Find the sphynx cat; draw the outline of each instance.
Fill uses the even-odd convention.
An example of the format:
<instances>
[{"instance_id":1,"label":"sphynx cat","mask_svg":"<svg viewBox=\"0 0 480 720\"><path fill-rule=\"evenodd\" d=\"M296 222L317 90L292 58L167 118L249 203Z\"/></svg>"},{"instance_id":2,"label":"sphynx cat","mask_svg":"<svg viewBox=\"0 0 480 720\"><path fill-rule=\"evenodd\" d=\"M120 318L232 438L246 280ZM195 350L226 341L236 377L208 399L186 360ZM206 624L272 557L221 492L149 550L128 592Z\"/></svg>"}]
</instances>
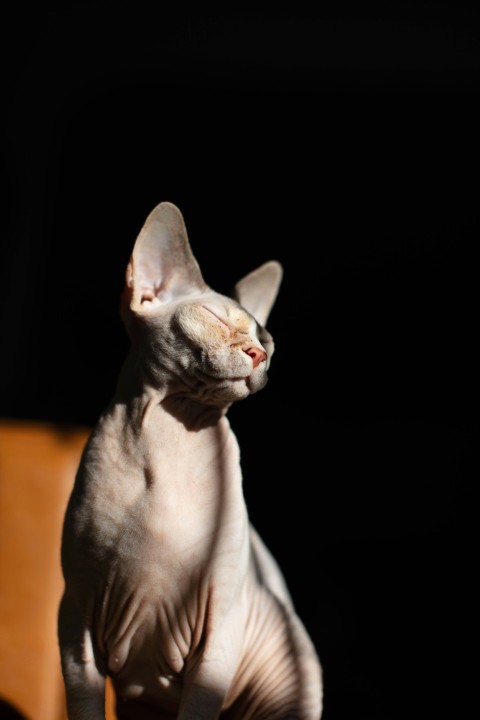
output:
<instances>
[{"instance_id":1,"label":"sphynx cat","mask_svg":"<svg viewBox=\"0 0 480 720\"><path fill-rule=\"evenodd\" d=\"M172 203L162 202L151 211L135 243L127 271L120 312L132 343L112 400L97 422L84 451L65 516L62 544L62 563L65 587L59 611L59 638L69 720L103 720L105 716L105 677L112 677L119 720L295 720L319 720L322 713L322 671L316 649L295 609L279 566L249 521L244 497L238 444L225 415L230 405L264 388L275 344L265 325L281 284L282 268L276 260L265 263L236 283L232 298L216 293L205 283L190 246L182 214Z\"/></svg>"}]
</instances>

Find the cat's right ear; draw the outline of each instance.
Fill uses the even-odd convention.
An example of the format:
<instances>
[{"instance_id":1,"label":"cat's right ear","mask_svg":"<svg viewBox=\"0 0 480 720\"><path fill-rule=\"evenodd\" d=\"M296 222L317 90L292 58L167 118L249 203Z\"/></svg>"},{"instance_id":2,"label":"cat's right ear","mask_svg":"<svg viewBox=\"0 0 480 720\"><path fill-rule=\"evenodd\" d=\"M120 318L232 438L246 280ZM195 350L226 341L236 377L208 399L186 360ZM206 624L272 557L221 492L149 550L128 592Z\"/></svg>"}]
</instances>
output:
<instances>
[{"instance_id":1,"label":"cat's right ear","mask_svg":"<svg viewBox=\"0 0 480 720\"><path fill-rule=\"evenodd\" d=\"M191 250L183 217L179 209L170 202L162 202L154 208L147 218L136 240L126 272L125 299L133 312L144 314L156 306L179 298L196 290L203 291L206 287L197 262Z\"/></svg>"}]
</instances>

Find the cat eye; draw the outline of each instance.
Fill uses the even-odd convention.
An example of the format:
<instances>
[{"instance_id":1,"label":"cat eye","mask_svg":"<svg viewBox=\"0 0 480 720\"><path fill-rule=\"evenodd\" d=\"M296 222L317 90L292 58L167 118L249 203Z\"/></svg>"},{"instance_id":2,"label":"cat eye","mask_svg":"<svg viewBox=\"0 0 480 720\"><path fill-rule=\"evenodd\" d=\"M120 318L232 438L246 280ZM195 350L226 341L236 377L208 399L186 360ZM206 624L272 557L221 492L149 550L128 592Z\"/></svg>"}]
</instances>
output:
<instances>
[{"instance_id":1,"label":"cat eye","mask_svg":"<svg viewBox=\"0 0 480 720\"><path fill-rule=\"evenodd\" d=\"M221 318L216 312L209 307L205 305L200 306L206 310L210 313L218 320L224 325L228 328L229 332L231 329L229 325L228 325L226 321Z\"/></svg>"}]
</instances>

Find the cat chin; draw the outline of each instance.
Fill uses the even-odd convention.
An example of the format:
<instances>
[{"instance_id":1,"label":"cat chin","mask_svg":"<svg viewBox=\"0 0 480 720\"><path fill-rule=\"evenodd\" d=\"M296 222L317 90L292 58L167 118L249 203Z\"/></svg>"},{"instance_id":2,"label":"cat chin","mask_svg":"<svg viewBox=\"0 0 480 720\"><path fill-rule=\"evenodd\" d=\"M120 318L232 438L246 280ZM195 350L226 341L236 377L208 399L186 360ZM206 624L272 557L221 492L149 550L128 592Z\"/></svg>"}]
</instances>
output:
<instances>
[{"instance_id":1,"label":"cat chin","mask_svg":"<svg viewBox=\"0 0 480 720\"><path fill-rule=\"evenodd\" d=\"M232 402L243 399L259 391L264 388L267 382L267 376L265 375L257 376L253 374L248 377L234 380L229 383L228 389L226 388L225 396L229 394L230 398L224 397L227 402ZM223 388L221 392L223 393Z\"/></svg>"},{"instance_id":2,"label":"cat chin","mask_svg":"<svg viewBox=\"0 0 480 720\"><path fill-rule=\"evenodd\" d=\"M208 394L208 403L216 404L229 404L247 398L252 392L250 385L250 378L238 378L240 379L231 380L221 387L213 388Z\"/></svg>"},{"instance_id":3,"label":"cat chin","mask_svg":"<svg viewBox=\"0 0 480 720\"><path fill-rule=\"evenodd\" d=\"M247 385L251 395L263 389L267 383L268 379L267 374L259 374L253 373L247 380Z\"/></svg>"},{"instance_id":4,"label":"cat chin","mask_svg":"<svg viewBox=\"0 0 480 720\"><path fill-rule=\"evenodd\" d=\"M225 401L230 403L236 401L244 399L250 395L251 391L248 384L248 380L243 380L239 380L233 381L228 389L225 389L225 395L223 394L223 390L220 394Z\"/></svg>"}]
</instances>

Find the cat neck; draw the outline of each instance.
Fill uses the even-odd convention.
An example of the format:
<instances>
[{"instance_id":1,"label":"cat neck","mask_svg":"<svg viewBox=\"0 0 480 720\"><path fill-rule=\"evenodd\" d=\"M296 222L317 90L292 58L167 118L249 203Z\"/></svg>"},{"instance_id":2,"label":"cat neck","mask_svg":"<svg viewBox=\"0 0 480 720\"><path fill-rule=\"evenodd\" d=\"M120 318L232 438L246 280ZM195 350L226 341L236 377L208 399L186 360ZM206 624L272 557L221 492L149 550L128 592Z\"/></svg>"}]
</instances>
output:
<instances>
[{"instance_id":1,"label":"cat neck","mask_svg":"<svg viewBox=\"0 0 480 720\"><path fill-rule=\"evenodd\" d=\"M172 391L169 385L153 384L143 370L135 355L131 352L122 367L112 405L118 407L123 407L128 423L139 430L149 422L152 415L159 417L164 414L184 426L187 431L197 431L217 425L224 417L231 404L217 405L203 404L189 397L185 391Z\"/></svg>"}]
</instances>

